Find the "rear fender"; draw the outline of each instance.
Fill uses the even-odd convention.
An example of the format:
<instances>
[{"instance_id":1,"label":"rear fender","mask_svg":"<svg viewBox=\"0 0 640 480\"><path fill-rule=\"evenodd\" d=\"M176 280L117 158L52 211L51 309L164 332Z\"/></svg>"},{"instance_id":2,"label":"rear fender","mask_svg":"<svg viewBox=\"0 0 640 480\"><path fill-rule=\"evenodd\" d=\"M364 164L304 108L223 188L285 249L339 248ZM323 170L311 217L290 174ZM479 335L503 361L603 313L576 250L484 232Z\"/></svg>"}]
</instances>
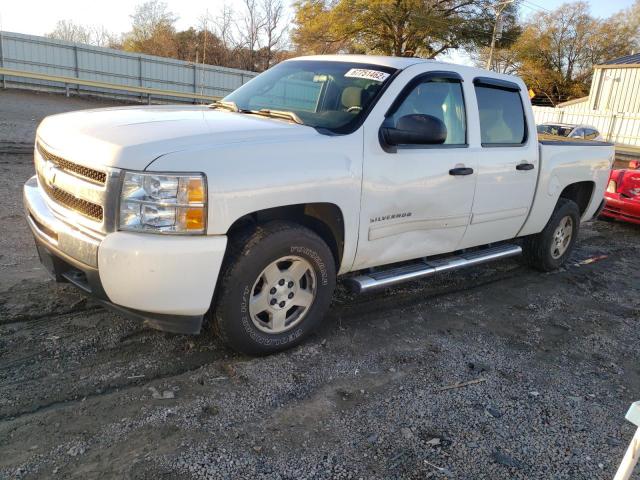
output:
<instances>
[{"instance_id":1,"label":"rear fender","mask_svg":"<svg viewBox=\"0 0 640 480\"><path fill-rule=\"evenodd\" d=\"M532 206L530 213L518 236L524 236L538 233L543 230L552 214L563 191L571 185L581 182L593 182L593 187L591 197L582 213L582 222L591 219L595 214L603 198L609 178L610 171L614 156L614 150L613 145L592 143L588 145L576 144L551 144L540 144L540 172Z\"/></svg>"}]
</instances>

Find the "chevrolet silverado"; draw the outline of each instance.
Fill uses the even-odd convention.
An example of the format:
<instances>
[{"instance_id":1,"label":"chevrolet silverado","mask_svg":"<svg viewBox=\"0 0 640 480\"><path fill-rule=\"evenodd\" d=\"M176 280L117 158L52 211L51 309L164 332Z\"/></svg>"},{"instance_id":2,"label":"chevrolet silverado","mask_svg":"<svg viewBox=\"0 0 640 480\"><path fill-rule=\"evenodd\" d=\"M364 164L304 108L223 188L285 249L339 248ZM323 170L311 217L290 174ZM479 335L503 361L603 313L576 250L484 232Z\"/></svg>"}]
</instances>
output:
<instances>
[{"instance_id":1,"label":"chevrolet silverado","mask_svg":"<svg viewBox=\"0 0 640 480\"><path fill-rule=\"evenodd\" d=\"M81 111L50 116L39 125L34 151L36 175L24 185L24 208L42 262L58 281L71 282L104 304L166 331L195 334L206 320L228 345L247 354L266 354L296 345L317 326L327 312L338 276L355 292L367 292L446 271L522 254L527 263L545 272L559 267L569 258L582 222L592 219L601 209L614 153L611 143L538 137L526 86L518 77L424 59L340 55L303 57L282 62L211 105L131 106Z\"/></svg>"}]
</instances>

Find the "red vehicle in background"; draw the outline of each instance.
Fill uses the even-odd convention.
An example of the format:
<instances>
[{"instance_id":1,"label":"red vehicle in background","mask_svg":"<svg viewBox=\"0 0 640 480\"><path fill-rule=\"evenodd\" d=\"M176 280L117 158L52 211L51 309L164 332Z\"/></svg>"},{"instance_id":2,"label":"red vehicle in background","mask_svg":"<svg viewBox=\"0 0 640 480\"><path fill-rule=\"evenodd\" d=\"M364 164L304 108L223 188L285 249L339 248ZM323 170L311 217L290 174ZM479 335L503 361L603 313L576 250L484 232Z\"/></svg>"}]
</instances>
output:
<instances>
[{"instance_id":1,"label":"red vehicle in background","mask_svg":"<svg viewBox=\"0 0 640 480\"><path fill-rule=\"evenodd\" d=\"M640 161L630 161L628 169L615 169L611 171L609 182L605 194L606 203L601 215L605 217L621 220L637 224L640 224Z\"/></svg>"}]
</instances>

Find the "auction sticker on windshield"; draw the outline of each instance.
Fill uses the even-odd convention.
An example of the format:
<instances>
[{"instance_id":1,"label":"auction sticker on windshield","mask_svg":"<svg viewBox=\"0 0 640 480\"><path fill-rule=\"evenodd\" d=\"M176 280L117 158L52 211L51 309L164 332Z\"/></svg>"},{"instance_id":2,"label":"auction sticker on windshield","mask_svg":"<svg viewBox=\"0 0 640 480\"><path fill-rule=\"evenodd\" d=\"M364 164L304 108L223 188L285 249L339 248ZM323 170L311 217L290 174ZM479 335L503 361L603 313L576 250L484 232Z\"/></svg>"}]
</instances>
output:
<instances>
[{"instance_id":1,"label":"auction sticker on windshield","mask_svg":"<svg viewBox=\"0 0 640 480\"><path fill-rule=\"evenodd\" d=\"M353 68L347 72L344 76L348 78L360 78L372 80L379 82L383 82L391 75L381 71L367 69Z\"/></svg>"}]
</instances>

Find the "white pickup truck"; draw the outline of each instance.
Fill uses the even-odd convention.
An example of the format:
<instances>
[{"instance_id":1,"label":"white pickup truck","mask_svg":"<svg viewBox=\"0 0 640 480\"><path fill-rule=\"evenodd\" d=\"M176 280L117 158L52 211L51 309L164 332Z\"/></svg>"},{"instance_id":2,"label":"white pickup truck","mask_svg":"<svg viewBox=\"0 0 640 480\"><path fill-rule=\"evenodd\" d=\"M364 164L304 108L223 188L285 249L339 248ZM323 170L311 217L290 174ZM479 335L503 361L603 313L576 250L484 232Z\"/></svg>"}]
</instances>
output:
<instances>
[{"instance_id":1,"label":"white pickup truck","mask_svg":"<svg viewBox=\"0 0 640 480\"><path fill-rule=\"evenodd\" d=\"M131 106L64 113L46 118L38 128L35 149L35 175L24 186L25 211L42 261L58 280L71 282L107 305L169 332L198 333L206 318L229 346L249 354L264 354L296 345L321 321L329 306L338 274L355 291L364 292L444 271L520 254L541 271L558 268L568 259L582 222L592 219L601 207L614 155L613 145L601 142L539 139L526 87L520 79L483 70L420 59L341 55L296 58L279 64L210 106Z\"/></svg>"}]
</instances>

